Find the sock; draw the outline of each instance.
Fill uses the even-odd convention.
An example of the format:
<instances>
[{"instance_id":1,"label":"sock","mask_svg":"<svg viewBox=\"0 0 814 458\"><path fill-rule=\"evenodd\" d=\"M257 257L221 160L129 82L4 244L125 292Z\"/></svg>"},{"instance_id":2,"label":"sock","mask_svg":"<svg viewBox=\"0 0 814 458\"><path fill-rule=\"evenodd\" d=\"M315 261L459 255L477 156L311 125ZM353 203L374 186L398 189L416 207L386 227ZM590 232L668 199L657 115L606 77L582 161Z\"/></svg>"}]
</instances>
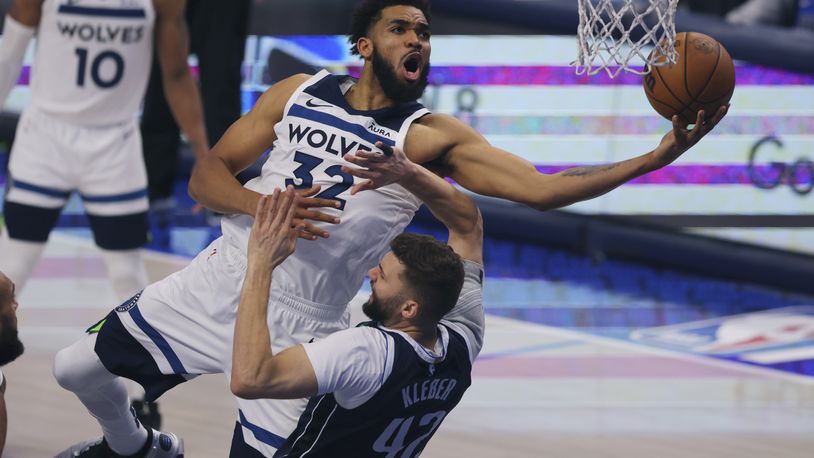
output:
<instances>
[{"instance_id":1,"label":"sock","mask_svg":"<svg viewBox=\"0 0 814 458\"><path fill-rule=\"evenodd\" d=\"M148 284L147 273L142 256L141 249L135 249L133 250L102 250L103 257L107 266L109 277L118 300L121 302L129 298L142 289Z\"/></svg>"},{"instance_id":2,"label":"sock","mask_svg":"<svg viewBox=\"0 0 814 458\"><path fill-rule=\"evenodd\" d=\"M16 289L19 293L26 283L43 252L46 243L23 241L9 238L8 231L4 230L0 236L0 271L4 272L15 284Z\"/></svg>"},{"instance_id":3,"label":"sock","mask_svg":"<svg viewBox=\"0 0 814 458\"><path fill-rule=\"evenodd\" d=\"M54 376L62 387L73 392L101 426L105 439L112 450L121 455L133 455L144 447L148 438L148 431L137 420L130 406L126 385L123 379L107 371L93 349L96 341L96 334L91 334L59 352L54 361Z\"/></svg>"}]
</instances>

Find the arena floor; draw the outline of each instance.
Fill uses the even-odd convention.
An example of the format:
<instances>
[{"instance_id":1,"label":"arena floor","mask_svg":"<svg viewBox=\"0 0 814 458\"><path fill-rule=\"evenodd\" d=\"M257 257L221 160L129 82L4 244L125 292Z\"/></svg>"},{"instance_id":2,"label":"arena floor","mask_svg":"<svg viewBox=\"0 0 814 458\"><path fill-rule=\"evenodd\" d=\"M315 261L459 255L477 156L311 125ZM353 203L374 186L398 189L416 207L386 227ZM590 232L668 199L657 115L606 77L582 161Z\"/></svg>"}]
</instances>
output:
<instances>
[{"instance_id":1,"label":"arena floor","mask_svg":"<svg viewBox=\"0 0 814 458\"><path fill-rule=\"evenodd\" d=\"M425 451L426 457L690 457L708 458L742 457L810 457L814 445L814 380L803 365L801 370L780 370L662 349L617 337L630 326L606 325L597 317L591 326L552 326L536 323L528 305L518 296L536 291L540 297L555 297L559 288L574 291L586 290L584 284L564 278L549 291L531 281L512 278L487 278L487 334L485 347L476 365L473 385L457 409L450 414ZM73 395L59 388L49 372L54 353L80 336L84 329L115 305L101 260L88 239L56 233L25 292L19 297L19 325L27 354L3 369L8 378L9 435L4 457L50 457L72 443L100 434L96 425ZM160 402L166 428L185 438L187 457L226 457L237 410L222 375L200 377L166 394ZM147 255L151 277L155 280L185 265L186 257L151 252ZM619 292L584 292L564 299L574 308L587 299L613 296ZM515 312L506 312L511 302L519 305Z\"/></svg>"}]
</instances>

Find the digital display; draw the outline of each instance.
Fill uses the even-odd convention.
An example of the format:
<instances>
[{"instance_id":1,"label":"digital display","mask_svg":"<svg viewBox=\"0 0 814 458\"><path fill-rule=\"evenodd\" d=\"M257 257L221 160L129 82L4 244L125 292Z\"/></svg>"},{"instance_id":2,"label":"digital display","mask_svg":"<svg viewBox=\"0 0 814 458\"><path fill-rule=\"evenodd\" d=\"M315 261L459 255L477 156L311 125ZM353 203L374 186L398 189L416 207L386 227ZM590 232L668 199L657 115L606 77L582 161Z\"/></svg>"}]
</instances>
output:
<instances>
[{"instance_id":1,"label":"digital display","mask_svg":"<svg viewBox=\"0 0 814 458\"><path fill-rule=\"evenodd\" d=\"M736 62L737 85L728 117L710 135L672 165L639 178L599 198L572 205L565 210L586 214L601 214L674 227L713 236L814 255L814 75L800 74ZM624 73L612 80L603 72L595 76L577 75L569 64L577 54L576 38L553 36L437 36L432 38L431 84L422 100L430 110L452 114L471 124L494 145L529 160L543 173L555 173L570 167L602 164L631 158L654 149L672 125L656 113L646 100L639 75ZM244 111L271 83L268 74L269 54L280 53L313 68L327 68L335 72L358 74L362 61L351 55L345 36L249 37L244 66ZM20 109L27 101L27 67L18 87L6 105Z\"/></svg>"}]
</instances>

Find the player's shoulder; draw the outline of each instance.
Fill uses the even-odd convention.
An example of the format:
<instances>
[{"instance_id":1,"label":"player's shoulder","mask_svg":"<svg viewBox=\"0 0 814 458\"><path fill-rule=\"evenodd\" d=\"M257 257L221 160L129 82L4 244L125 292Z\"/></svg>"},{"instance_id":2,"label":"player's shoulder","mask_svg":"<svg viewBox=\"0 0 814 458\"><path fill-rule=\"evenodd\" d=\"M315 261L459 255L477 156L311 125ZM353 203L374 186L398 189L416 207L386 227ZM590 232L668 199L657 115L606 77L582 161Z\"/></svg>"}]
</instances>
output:
<instances>
[{"instance_id":1,"label":"player's shoulder","mask_svg":"<svg viewBox=\"0 0 814 458\"><path fill-rule=\"evenodd\" d=\"M464 122L454 116L444 113L429 113L417 120L410 129L423 135L430 134L437 138L444 139L448 141L456 142L466 139L466 137L477 133L474 129Z\"/></svg>"},{"instance_id":2,"label":"player's shoulder","mask_svg":"<svg viewBox=\"0 0 814 458\"><path fill-rule=\"evenodd\" d=\"M364 346L374 343L382 343L388 334L373 323L365 323L365 324L336 332L325 338L328 339L334 338L341 339L355 345Z\"/></svg>"},{"instance_id":3,"label":"player's shoulder","mask_svg":"<svg viewBox=\"0 0 814 458\"><path fill-rule=\"evenodd\" d=\"M444 113L439 113L431 112L418 119L414 124L416 127L421 126L429 128L438 128L443 129L463 124L463 122L451 115Z\"/></svg>"},{"instance_id":4,"label":"player's shoulder","mask_svg":"<svg viewBox=\"0 0 814 458\"><path fill-rule=\"evenodd\" d=\"M263 117L268 116L274 117L275 119L281 117L285 106L290 98L302 84L306 82L313 75L303 74L296 74L277 82L266 89L250 112L250 116L259 116Z\"/></svg>"},{"instance_id":5,"label":"player's shoulder","mask_svg":"<svg viewBox=\"0 0 814 458\"><path fill-rule=\"evenodd\" d=\"M431 163L444 156L446 152L456 145L466 141L474 132L469 126L453 116L442 113L429 113L415 121L409 129L405 146L405 152L412 161L423 164Z\"/></svg>"}]
</instances>

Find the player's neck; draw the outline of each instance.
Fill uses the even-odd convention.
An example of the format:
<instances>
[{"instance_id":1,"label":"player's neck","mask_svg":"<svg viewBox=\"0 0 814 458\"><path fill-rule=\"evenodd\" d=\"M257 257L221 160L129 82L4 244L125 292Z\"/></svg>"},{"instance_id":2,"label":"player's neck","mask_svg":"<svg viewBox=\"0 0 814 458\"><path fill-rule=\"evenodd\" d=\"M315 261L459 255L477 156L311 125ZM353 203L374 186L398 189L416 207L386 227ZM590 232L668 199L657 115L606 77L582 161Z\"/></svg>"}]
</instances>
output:
<instances>
[{"instance_id":1,"label":"player's neck","mask_svg":"<svg viewBox=\"0 0 814 458\"><path fill-rule=\"evenodd\" d=\"M385 326L391 329L401 331L408 335L418 343L433 352L438 338L438 334L437 325L433 325L425 328L417 326L411 323L404 322L389 326Z\"/></svg>"},{"instance_id":2,"label":"player's neck","mask_svg":"<svg viewBox=\"0 0 814 458\"><path fill-rule=\"evenodd\" d=\"M345 95L345 97L349 105L356 110L363 111L370 111L389 107L394 105L393 101L388 98L382 88L372 71L363 71L361 76L355 85L351 87Z\"/></svg>"}]
</instances>

